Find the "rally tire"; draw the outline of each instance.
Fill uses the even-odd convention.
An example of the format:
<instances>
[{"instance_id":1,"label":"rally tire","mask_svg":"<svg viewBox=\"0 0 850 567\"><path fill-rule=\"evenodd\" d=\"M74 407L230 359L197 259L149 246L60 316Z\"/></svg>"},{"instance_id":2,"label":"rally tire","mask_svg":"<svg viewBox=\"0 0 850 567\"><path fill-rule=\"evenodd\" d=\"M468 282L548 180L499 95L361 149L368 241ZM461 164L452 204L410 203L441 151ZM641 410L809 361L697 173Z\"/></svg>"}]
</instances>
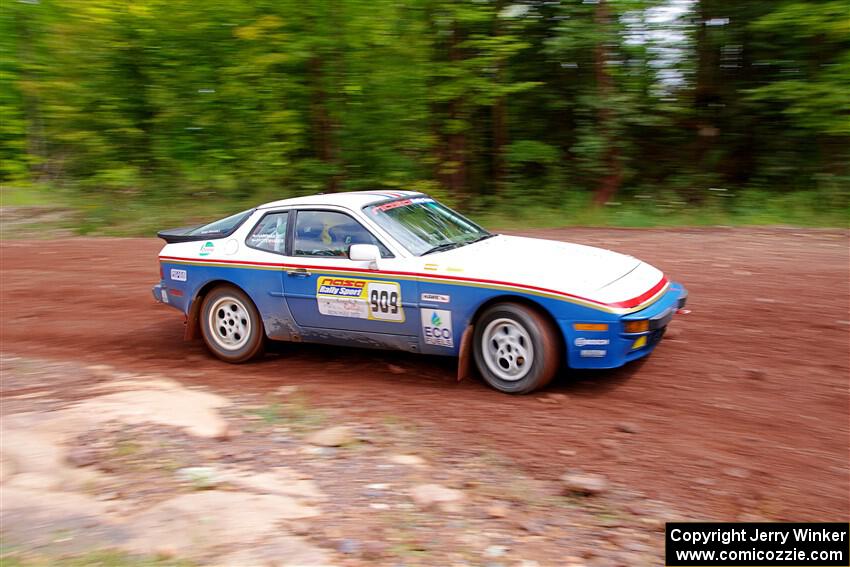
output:
<instances>
[{"instance_id":1,"label":"rally tire","mask_svg":"<svg viewBox=\"0 0 850 567\"><path fill-rule=\"evenodd\" d=\"M242 363L257 357L263 354L265 339L262 321L256 308L250 298L238 288L228 285L219 285L204 296L201 309L200 324L201 332L204 342L211 353L222 360L231 363Z\"/></svg>"},{"instance_id":2,"label":"rally tire","mask_svg":"<svg viewBox=\"0 0 850 567\"><path fill-rule=\"evenodd\" d=\"M557 372L561 359L557 332L550 320L535 309L516 303L500 303L490 307L476 320L473 342L473 349L476 365L481 375L490 386L502 392L513 394L526 394L544 387L553 379Z\"/></svg>"}]
</instances>

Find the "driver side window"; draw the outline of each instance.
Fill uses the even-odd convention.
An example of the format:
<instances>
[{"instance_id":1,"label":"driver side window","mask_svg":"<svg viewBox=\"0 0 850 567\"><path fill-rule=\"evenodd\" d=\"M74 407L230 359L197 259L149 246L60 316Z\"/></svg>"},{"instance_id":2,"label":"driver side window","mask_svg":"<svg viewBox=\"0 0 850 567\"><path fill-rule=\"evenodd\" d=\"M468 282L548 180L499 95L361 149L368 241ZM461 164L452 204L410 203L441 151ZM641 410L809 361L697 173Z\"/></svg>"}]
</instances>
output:
<instances>
[{"instance_id":1,"label":"driver side window","mask_svg":"<svg viewBox=\"0 0 850 567\"><path fill-rule=\"evenodd\" d=\"M297 212L293 253L296 256L347 257L349 248L353 244L372 244L378 246L384 258L393 257L389 250L355 219L346 214L332 211L323 211L303 210Z\"/></svg>"}]
</instances>

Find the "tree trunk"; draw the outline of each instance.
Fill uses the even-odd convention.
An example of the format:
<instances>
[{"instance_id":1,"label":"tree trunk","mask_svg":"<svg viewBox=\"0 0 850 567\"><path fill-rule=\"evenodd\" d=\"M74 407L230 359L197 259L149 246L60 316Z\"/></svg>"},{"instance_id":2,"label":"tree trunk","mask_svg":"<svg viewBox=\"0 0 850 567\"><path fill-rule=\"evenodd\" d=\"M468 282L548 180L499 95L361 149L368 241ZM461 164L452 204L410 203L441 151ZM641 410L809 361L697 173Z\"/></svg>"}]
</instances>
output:
<instances>
[{"instance_id":1,"label":"tree trunk","mask_svg":"<svg viewBox=\"0 0 850 567\"><path fill-rule=\"evenodd\" d=\"M452 131L447 134L446 153L448 164L444 164L444 172L445 183L452 196L462 201L466 199L466 162L467 140L465 131L457 131L453 125ZM448 116L451 123L456 125L466 119L463 99L455 98L448 103ZM458 46L460 42L459 33L456 23L453 28L449 46L449 59L452 65L459 65L463 56Z\"/></svg>"},{"instance_id":2,"label":"tree trunk","mask_svg":"<svg viewBox=\"0 0 850 567\"><path fill-rule=\"evenodd\" d=\"M608 53L606 42L608 35L608 29L610 25L610 17L607 0L598 0L595 12L595 22L602 35L594 49L594 65L599 107L597 115L598 119L598 127L605 142L603 161L605 172L599 182L593 198L594 205L603 205L611 200L617 193L622 182L622 169L619 150L613 126L614 116L610 103L614 90L614 81L607 67Z\"/></svg>"},{"instance_id":3,"label":"tree trunk","mask_svg":"<svg viewBox=\"0 0 850 567\"><path fill-rule=\"evenodd\" d=\"M715 108L722 98L719 88L718 72L720 68L719 53L709 37L707 22L712 16L712 8L709 0L699 0L697 12L698 22L695 51L697 59L696 64L696 82L694 88L693 103L694 107L696 135L693 146L692 164L700 171L706 168L705 157L710 154L719 133Z\"/></svg>"},{"instance_id":4,"label":"tree trunk","mask_svg":"<svg viewBox=\"0 0 850 567\"><path fill-rule=\"evenodd\" d=\"M492 179L493 187L498 191L501 187L504 176L504 148L507 143L506 108L505 97L500 95L494 102L491 109L492 129ZM497 37L502 35L501 19L498 15L501 11L504 3L500 0L495 3L495 11L497 15L494 20L493 35ZM496 63L496 82L500 87L504 80L505 70L505 63L500 58Z\"/></svg>"},{"instance_id":5,"label":"tree trunk","mask_svg":"<svg viewBox=\"0 0 850 567\"><path fill-rule=\"evenodd\" d=\"M309 60L310 80L312 87L311 118L314 143L314 150L319 159L332 168L336 168L337 164L334 142L334 130L332 120L328 111L327 102L327 97L323 82L324 74L324 64L320 55L315 55ZM331 193L339 191L339 176L335 171L328 179L326 190Z\"/></svg>"}]
</instances>

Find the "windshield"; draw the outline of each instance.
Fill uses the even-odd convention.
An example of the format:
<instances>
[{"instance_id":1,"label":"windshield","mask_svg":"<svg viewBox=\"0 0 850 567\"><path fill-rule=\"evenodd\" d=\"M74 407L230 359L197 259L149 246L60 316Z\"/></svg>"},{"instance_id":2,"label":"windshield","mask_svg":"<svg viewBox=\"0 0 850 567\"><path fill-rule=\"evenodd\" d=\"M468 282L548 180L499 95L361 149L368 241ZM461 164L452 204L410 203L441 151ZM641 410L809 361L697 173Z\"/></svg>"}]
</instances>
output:
<instances>
[{"instance_id":1,"label":"windshield","mask_svg":"<svg viewBox=\"0 0 850 567\"><path fill-rule=\"evenodd\" d=\"M474 223L448 208L427 197L415 197L366 207L364 209L369 216L408 250L417 256L458 247L493 236Z\"/></svg>"}]
</instances>

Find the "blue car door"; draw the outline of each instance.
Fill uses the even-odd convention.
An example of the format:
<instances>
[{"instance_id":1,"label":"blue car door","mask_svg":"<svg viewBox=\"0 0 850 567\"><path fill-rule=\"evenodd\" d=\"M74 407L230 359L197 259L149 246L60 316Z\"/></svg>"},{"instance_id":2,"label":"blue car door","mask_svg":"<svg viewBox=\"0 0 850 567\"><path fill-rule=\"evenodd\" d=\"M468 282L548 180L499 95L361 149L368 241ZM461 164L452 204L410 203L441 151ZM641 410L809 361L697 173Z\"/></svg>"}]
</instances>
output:
<instances>
[{"instance_id":1,"label":"blue car door","mask_svg":"<svg viewBox=\"0 0 850 567\"><path fill-rule=\"evenodd\" d=\"M358 221L346 212L312 208L297 211L293 227L290 231L291 246L283 276L284 295L295 322L304 329L347 332L352 331L394 335L419 336L418 285L414 278L397 277L383 272L392 271L393 258L390 251ZM382 251L381 270L370 269L368 263L351 261L348 257L348 248L353 244L374 244Z\"/></svg>"}]
</instances>

